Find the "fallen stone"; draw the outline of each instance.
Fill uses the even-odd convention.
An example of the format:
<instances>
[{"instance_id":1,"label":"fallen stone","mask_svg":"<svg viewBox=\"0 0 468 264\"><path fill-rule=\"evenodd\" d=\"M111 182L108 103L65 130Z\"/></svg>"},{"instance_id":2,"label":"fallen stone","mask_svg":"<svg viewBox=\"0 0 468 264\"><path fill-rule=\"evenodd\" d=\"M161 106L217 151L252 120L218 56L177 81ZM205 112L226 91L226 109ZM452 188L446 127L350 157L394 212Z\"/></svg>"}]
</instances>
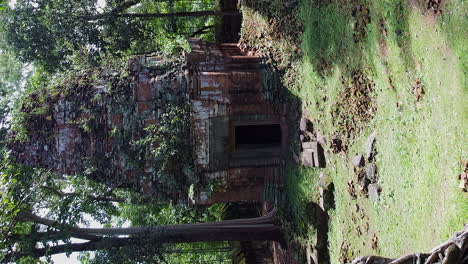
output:
<instances>
[{"instance_id":1,"label":"fallen stone","mask_svg":"<svg viewBox=\"0 0 468 264\"><path fill-rule=\"evenodd\" d=\"M370 182L374 183L377 182L377 178L376 173L377 169L375 164L373 163L371 163L367 166L366 171L366 178L368 178Z\"/></svg>"},{"instance_id":2,"label":"fallen stone","mask_svg":"<svg viewBox=\"0 0 468 264\"><path fill-rule=\"evenodd\" d=\"M365 147L366 159L370 161L375 155L374 143L375 143L376 136L376 132L373 132L367 139L365 145Z\"/></svg>"},{"instance_id":3,"label":"fallen stone","mask_svg":"<svg viewBox=\"0 0 468 264\"><path fill-rule=\"evenodd\" d=\"M317 149L318 143L316 142L306 142L302 143L302 148L305 149L312 149L313 151L317 151Z\"/></svg>"},{"instance_id":4,"label":"fallen stone","mask_svg":"<svg viewBox=\"0 0 468 264\"><path fill-rule=\"evenodd\" d=\"M317 140L322 146L326 146L327 141L325 136L323 135L318 131L317 130L316 135Z\"/></svg>"},{"instance_id":5,"label":"fallen stone","mask_svg":"<svg viewBox=\"0 0 468 264\"><path fill-rule=\"evenodd\" d=\"M368 184L369 186L370 182L368 178L366 177L360 177L358 180L358 182L359 188L361 192L367 192Z\"/></svg>"},{"instance_id":6,"label":"fallen stone","mask_svg":"<svg viewBox=\"0 0 468 264\"><path fill-rule=\"evenodd\" d=\"M313 142L304 142L302 143L303 155L305 157L301 158L304 160L303 164L310 164L308 160L309 159L311 158L313 162L313 167L320 167L324 168L326 165L325 157L324 155L324 151L321 145L316 141L311 141Z\"/></svg>"},{"instance_id":7,"label":"fallen stone","mask_svg":"<svg viewBox=\"0 0 468 264\"><path fill-rule=\"evenodd\" d=\"M299 127L301 131L306 132L304 131L313 132L313 125L311 121L305 118L301 118L300 123L300 127Z\"/></svg>"},{"instance_id":8,"label":"fallen stone","mask_svg":"<svg viewBox=\"0 0 468 264\"><path fill-rule=\"evenodd\" d=\"M312 133L308 131L303 132L303 134L311 141L316 141L316 136Z\"/></svg>"},{"instance_id":9,"label":"fallen stone","mask_svg":"<svg viewBox=\"0 0 468 264\"><path fill-rule=\"evenodd\" d=\"M352 160L352 164L356 167L363 167L365 163L363 155L359 154L360 155L356 155Z\"/></svg>"},{"instance_id":10,"label":"fallen stone","mask_svg":"<svg viewBox=\"0 0 468 264\"><path fill-rule=\"evenodd\" d=\"M376 201L378 200L379 196L379 186L377 184L373 183L368 185L368 196L371 200Z\"/></svg>"},{"instance_id":11,"label":"fallen stone","mask_svg":"<svg viewBox=\"0 0 468 264\"><path fill-rule=\"evenodd\" d=\"M302 153L301 159L303 166L310 167L316 167L314 161L314 151L311 149L304 149Z\"/></svg>"},{"instance_id":12,"label":"fallen stone","mask_svg":"<svg viewBox=\"0 0 468 264\"><path fill-rule=\"evenodd\" d=\"M319 182L319 187L323 189L324 190L328 190L332 182L331 177L326 174L327 173L321 172L320 171Z\"/></svg>"}]
</instances>

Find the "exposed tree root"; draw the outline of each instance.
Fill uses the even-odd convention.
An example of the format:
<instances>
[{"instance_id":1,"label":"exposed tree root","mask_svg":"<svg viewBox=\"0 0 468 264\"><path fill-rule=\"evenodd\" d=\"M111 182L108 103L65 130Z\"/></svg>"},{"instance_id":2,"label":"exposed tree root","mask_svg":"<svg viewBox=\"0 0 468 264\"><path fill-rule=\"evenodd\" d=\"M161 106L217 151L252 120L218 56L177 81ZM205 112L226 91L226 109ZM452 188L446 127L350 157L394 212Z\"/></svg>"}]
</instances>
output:
<instances>
[{"instance_id":1,"label":"exposed tree root","mask_svg":"<svg viewBox=\"0 0 468 264\"><path fill-rule=\"evenodd\" d=\"M396 259L392 259L378 256L364 256L356 258L351 264L433 264L437 263L444 264L451 264L468 263L468 225L465 225L464 229L453 236L446 242L436 247L429 253L416 253L407 255Z\"/></svg>"}]
</instances>

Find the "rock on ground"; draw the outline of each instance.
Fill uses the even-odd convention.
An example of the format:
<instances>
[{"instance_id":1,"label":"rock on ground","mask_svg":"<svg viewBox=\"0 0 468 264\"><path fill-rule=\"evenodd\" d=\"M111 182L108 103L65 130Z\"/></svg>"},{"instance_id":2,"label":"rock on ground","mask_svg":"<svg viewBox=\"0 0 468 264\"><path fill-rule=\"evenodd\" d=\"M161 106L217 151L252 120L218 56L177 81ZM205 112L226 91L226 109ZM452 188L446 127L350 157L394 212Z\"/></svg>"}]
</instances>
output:
<instances>
[{"instance_id":1,"label":"rock on ground","mask_svg":"<svg viewBox=\"0 0 468 264\"><path fill-rule=\"evenodd\" d=\"M378 200L379 196L379 188L377 184L373 183L368 185L368 196L371 200L376 201Z\"/></svg>"},{"instance_id":2,"label":"rock on ground","mask_svg":"<svg viewBox=\"0 0 468 264\"><path fill-rule=\"evenodd\" d=\"M367 166L366 171L366 177L373 183L377 182L376 169L377 171L376 165L373 163L371 163Z\"/></svg>"},{"instance_id":3,"label":"rock on ground","mask_svg":"<svg viewBox=\"0 0 468 264\"><path fill-rule=\"evenodd\" d=\"M373 132L367 139L365 145L365 147L366 159L370 161L375 155L374 144L375 144L376 136L376 132Z\"/></svg>"},{"instance_id":4,"label":"rock on ground","mask_svg":"<svg viewBox=\"0 0 468 264\"><path fill-rule=\"evenodd\" d=\"M352 164L356 167L363 167L364 165L364 159L363 155L359 154L360 155L356 155L352 160Z\"/></svg>"}]
</instances>

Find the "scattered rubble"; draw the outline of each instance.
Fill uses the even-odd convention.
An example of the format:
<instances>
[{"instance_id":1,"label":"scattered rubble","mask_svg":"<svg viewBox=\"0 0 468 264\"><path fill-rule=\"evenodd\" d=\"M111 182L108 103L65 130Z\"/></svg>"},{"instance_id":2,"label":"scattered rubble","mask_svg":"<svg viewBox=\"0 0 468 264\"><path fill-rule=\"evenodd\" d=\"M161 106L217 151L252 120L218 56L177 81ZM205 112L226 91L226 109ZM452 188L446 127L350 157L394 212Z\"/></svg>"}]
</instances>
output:
<instances>
[{"instance_id":1,"label":"scattered rubble","mask_svg":"<svg viewBox=\"0 0 468 264\"><path fill-rule=\"evenodd\" d=\"M374 157L376 154L376 152L374 146L376 139L376 132L373 132L367 139L365 143L365 158L369 161L371 161Z\"/></svg>"},{"instance_id":2,"label":"scattered rubble","mask_svg":"<svg viewBox=\"0 0 468 264\"><path fill-rule=\"evenodd\" d=\"M374 163L370 163L366 168L366 178L370 180L369 181L373 183L377 182L377 175L376 177L377 170L376 165Z\"/></svg>"},{"instance_id":3,"label":"scattered rubble","mask_svg":"<svg viewBox=\"0 0 468 264\"><path fill-rule=\"evenodd\" d=\"M357 236L361 236L362 234L361 228L358 226L356 228L355 226L355 231L357 235Z\"/></svg>"},{"instance_id":4,"label":"scattered rubble","mask_svg":"<svg viewBox=\"0 0 468 264\"><path fill-rule=\"evenodd\" d=\"M365 163L364 158L362 154L359 154L355 156L352 160L352 164L356 167L363 167Z\"/></svg>"},{"instance_id":5,"label":"scattered rubble","mask_svg":"<svg viewBox=\"0 0 468 264\"><path fill-rule=\"evenodd\" d=\"M305 118L301 118L300 122L300 126L299 127L302 133L303 132L309 132L313 133L314 132L313 127L313 125L311 121Z\"/></svg>"},{"instance_id":6,"label":"scattered rubble","mask_svg":"<svg viewBox=\"0 0 468 264\"><path fill-rule=\"evenodd\" d=\"M316 131L316 137L318 142L323 146L325 146L327 142L326 137L319 132L321 131Z\"/></svg>"},{"instance_id":7,"label":"scattered rubble","mask_svg":"<svg viewBox=\"0 0 468 264\"><path fill-rule=\"evenodd\" d=\"M371 200L376 201L378 200L379 196L380 188L377 184L373 183L368 185L368 196Z\"/></svg>"},{"instance_id":8,"label":"scattered rubble","mask_svg":"<svg viewBox=\"0 0 468 264\"><path fill-rule=\"evenodd\" d=\"M351 261L352 257L352 252L350 252L350 244L344 241L343 241L340 248L340 254L339 259L340 263L348 263Z\"/></svg>"},{"instance_id":9,"label":"scattered rubble","mask_svg":"<svg viewBox=\"0 0 468 264\"><path fill-rule=\"evenodd\" d=\"M436 15L440 15L442 14L443 0L424 0L426 6L425 6L428 10L432 10Z\"/></svg>"},{"instance_id":10,"label":"scattered rubble","mask_svg":"<svg viewBox=\"0 0 468 264\"><path fill-rule=\"evenodd\" d=\"M357 178L357 184L360 192L364 195L375 201L377 200L381 189L378 184L377 167L373 160L376 154L375 147L376 134L374 131L367 139L365 143L365 159L363 154L357 154L352 158L351 162L354 167L355 174ZM349 188L349 182L348 184L348 190ZM350 190L347 191L350 192Z\"/></svg>"},{"instance_id":11,"label":"scattered rubble","mask_svg":"<svg viewBox=\"0 0 468 264\"><path fill-rule=\"evenodd\" d=\"M356 19L356 21L354 25L354 31L353 35L354 37L354 41L357 43L364 40L366 34L366 30L367 24L371 23L370 11L369 13L369 8L363 5L356 5L353 10L352 12L352 16Z\"/></svg>"},{"instance_id":12,"label":"scattered rubble","mask_svg":"<svg viewBox=\"0 0 468 264\"><path fill-rule=\"evenodd\" d=\"M348 187L347 188L349 194L353 200L357 199L357 197L354 186L354 181L352 180L350 180L347 184Z\"/></svg>"},{"instance_id":13,"label":"scattered rubble","mask_svg":"<svg viewBox=\"0 0 468 264\"><path fill-rule=\"evenodd\" d=\"M365 176L367 175L363 172L360 172L358 176L358 181L359 191L364 194L368 192L367 191L368 185L372 182Z\"/></svg>"},{"instance_id":14,"label":"scattered rubble","mask_svg":"<svg viewBox=\"0 0 468 264\"><path fill-rule=\"evenodd\" d=\"M375 115L377 107L373 93L375 84L370 75L372 73L365 73L359 69L351 73L351 76L342 76L341 78L343 89L339 96L338 100L332 111L333 122L342 140L348 140L360 134L362 130L366 127L368 123Z\"/></svg>"},{"instance_id":15,"label":"scattered rubble","mask_svg":"<svg viewBox=\"0 0 468 264\"><path fill-rule=\"evenodd\" d=\"M325 160L324 151L321 144L317 139L317 136L315 132L313 127L313 123L308 119L304 117L300 119L299 125L300 133L299 138L302 144L301 162L304 166L309 167L325 167ZM320 135L322 139L323 142L323 137Z\"/></svg>"}]
</instances>

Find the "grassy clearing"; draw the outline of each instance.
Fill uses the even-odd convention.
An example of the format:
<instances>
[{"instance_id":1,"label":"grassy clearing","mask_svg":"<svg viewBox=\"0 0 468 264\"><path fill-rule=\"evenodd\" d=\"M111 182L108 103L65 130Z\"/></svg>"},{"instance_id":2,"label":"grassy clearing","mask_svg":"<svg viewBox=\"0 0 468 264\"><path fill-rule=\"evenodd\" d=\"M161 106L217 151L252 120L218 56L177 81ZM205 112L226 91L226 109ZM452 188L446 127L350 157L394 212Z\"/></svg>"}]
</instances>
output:
<instances>
[{"instance_id":1,"label":"grassy clearing","mask_svg":"<svg viewBox=\"0 0 468 264\"><path fill-rule=\"evenodd\" d=\"M461 66L466 57L460 37L465 23L460 25L463 8L449 9L457 4L448 5L445 14L434 23L416 6L408 6L406 1L383 1L371 4L363 1L359 4L367 4L370 12L371 22L367 25L365 38L354 44L353 26L359 18L352 17L352 1L348 5L330 4L317 8L304 3L302 7L305 27L304 40L304 61L301 74L306 82L296 88L296 93L307 105L306 109L326 135L339 134L333 118L334 105L340 100L339 92L343 89L339 79L350 74L353 70L360 69L371 77L375 84L373 96L377 102L377 111L374 118L362 131L351 138L345 158L331 153L327 172L333 176L335 185L336 209L330 213L330 250L332 262L363 254L380 254L388 256L396 256L413 251L426 251L458 229L468 220L468 199L457 187L456 177L462 170L460 161L467 159L467 154L464 145L467 141L467 102L465 74ZM374 203L362 196L353 201L346 191L348 181L355 178L349 160L357 153L362 153L365 138L372 130L377 132L377 163L380 184L383 190L379 201ZM418 79L422 84L424 91L421 101L417 102L413 90ZM377 248L372 250L370 241L375 232L378 239ZM330 64L328 73L321 71L322 64ZM386 35L381 32L379 25L382 21L385 27ZM370 225L366 233L366 223Z\"/></svg>"},{"instance_id":2,"label":"grassy clearing","mask_svg":"<svg viewBox=\"0 0 468 264\"><path fill-rule=\"evenodd\" d=\"M332 177L335 185L335 209L330 211L329 247L332 263L347 261L358 255L377 254L393 257L416 251L428 251L468 222L468 197L458 189L457 175L462 171L461 160L467 160L468 124L467 68L468 63L467 2L460 0L447 1L440 17L430 15L418 5L418 1L395 0L377 1L354 0L342 1L304 1L298 8L297 16L302 19L303 27L301 56L292 56L296 50L294 40L284 45L285 38L277 38L278 30L271 27L269 21L282 18L273 14L284 12L284 7L273 5L268 8L249 8L244 18L252 24L264 21L264 26L256 30L267 32L262 40L251 41L262 51L277 50L271 54L287 66L283 81L292 95L300 99L302 109L313 121L315 126L329 139L334 135L343 137L348 151L335 154L327 148L327 168L323 171ZM307 215L309 202L317 200L317 170L291 167L288 171L287 194L291 208L291 225L297 239L304 247L313 240L311 226L303 221ZM365 139L373 131L377 132L376 159L381 195L377 202L372 202L360 193L354 201L347 192L347 182L356 178L350 161L356 153L363 153ZM376 104L377 108L372 118L363 123L347 122L355 128L348 132L341 119L354 115L346 106L340 105L345 87L357 70L373 81L373 89L369 96ZM425 93L415 95L414 89L419 85ZM372 236L377 236L377 247L372 248ZM245 31L243 38L249 40Z\"/></svg>"}]
</instances>

